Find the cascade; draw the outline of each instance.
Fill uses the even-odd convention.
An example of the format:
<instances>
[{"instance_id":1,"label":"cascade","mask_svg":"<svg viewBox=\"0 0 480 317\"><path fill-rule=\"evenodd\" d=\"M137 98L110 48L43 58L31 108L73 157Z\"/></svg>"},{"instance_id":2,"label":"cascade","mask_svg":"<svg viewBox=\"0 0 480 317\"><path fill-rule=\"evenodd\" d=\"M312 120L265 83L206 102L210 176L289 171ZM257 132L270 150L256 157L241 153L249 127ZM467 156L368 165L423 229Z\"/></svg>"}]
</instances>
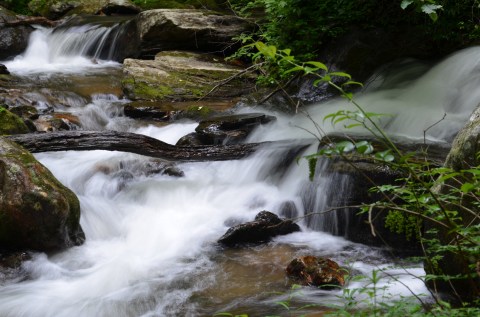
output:
<instances>
[{"instance_id":1,"label":"cascade","mask_svg":"<svg viewBox=\"0 0 480 317\"><path fill-rule=\"evenodd\" d=\"M40 27L32 33L26 51L12 61L8 61L4 64L15 73L54 72L72 72L115 65L115 61L121 61L126 57L134 55L133 48L135 44L131 36L134 31L133 23L123 17L100 18L96 17L75 17L70 19L53 29L49 29Z\"/></svg>"},{"instance_id":2,"label":"cascade","mask_svg":"<svg viewBox=\"0 0 480 317\"><path fill-rule=\"evenodd\" d=\"M391 267L393 261L379 249L357 244L314 229L330 228L333 233L342 233L337 218L325 218L319 215L300 222L304 231L277 238L268 245L256 248L221 250L215 241L233 224L251 220L262 209L301 217L307 211L320 211L342 200L352 189L347 177L321 177L327 162L320 162L317 169L317 181L309 183L306 160L302 160L280 169L283 150L271 147L240 161L185 163L177 165L186 175L180 178L148 172L153 159L132 154L101 151L44 153L35 156L64 184L73 190L80 199L82 212L81 225L86 235L85 244L56 254L32 253L32 259L23 264L19 278L0 280L0 316L18 316L206 316L222 311L249 312L252 316L285 313L275 302L285 299L284 295L263 296L276 291L289 293L284 281L284 266L295 256L310 253L331 258L351 268L353 272L368 275L379 267L387 272L378 287L388 286L393 298L427 292L421 280L408 274L421 275L424 269L418 263L405 270ZM370 110L394 114L381 120L383 125L391 133L412 139L423 139L423 130L447 113L447 118L426 134L429 142L449 142L479 101L477 66L480 60L480 48L472 48L451 57L412 81L398 75L398 81L380 76L359 96L358 101ZM115 30L89 25L67 27L53 31L40 29L33 33L29 47L25 53L6 65L15 75L22 76L34 73L80 76L85 73L102 73L105 68L119 69L113 49L105 47ZM152 124L140 124L124 117L115 105L124 101L107 94L96 94L81 104L70 107L88 129L120 129L148 135L169 143L175 143L180 137L193 131L197 125L193 122L178 122L163 127ZM316 132L315 125L302 114L293 117L274 113L279 118L275 123L259 127L249 141L311 139L312 135L303 129ZM339 99L306 109L313 120L320 123L326 132L333 131L331 125L321 123L327 113L352 106ZM337 302L342 290L329 291L306 289L302 300L306 302ZM313 153L318 145L313 144L305 153ZM360 287L363 282L354 282L349 287ZM252 110L245 106L237 112L248 112ZM388 274L395 274L397 280L388 279Z\"/></svg>"}]
</instances>

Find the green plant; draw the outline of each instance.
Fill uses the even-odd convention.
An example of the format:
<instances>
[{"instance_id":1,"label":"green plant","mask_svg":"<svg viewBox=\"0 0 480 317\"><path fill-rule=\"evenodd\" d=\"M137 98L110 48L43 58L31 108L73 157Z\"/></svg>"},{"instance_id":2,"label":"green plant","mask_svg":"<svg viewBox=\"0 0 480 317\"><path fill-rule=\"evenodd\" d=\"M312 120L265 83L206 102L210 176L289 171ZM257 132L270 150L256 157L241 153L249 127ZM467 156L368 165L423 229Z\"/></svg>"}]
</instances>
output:
<instances>
[{"instance_id":1,"label":"green plant","mask_svg":"<svg viewBox=\"0 0 480 317\"><path fill-rule=\"evenodd\" d=\"M443 282L452 286L453 293L457 295L457 303L461 305L475 305L480 295L478 269L480 254L480 171L480 165L459 169L432 166L426 159L418 160L410 153L403 153L375 120L380 114L366 112L354 99L352 93L346 91L345 87L361 84L352 80L348 74L340 72L332 72L322 63L315 61L299 62L288 49L279 50L275 46L257 42L252 45L259 51L254 56L261 68L272 64L281 66L283 76L297 72L303 75L316 76L314 84L327 83L339 91L341 95L354 105L355 111L342 110L327 116L333 124L343 123L345 128L362 126L381 142L387 149L378 151L370 142L364 141L357 142L345 141L337 143L305 158L309 161L310 177L313 175L318 156L333 155L341 156L346 160L351 152L357 155L365 155L394 169L401 171L402 177L394 184L380 186L372 183L372 190L382 194L383 199L363 206L361 212L370 214L374 212L388 212L387 225L394 230L403 232L410 236L414 235L422 241L425 264L429 274L424 278L436 288L436 283ZM441 299L437 298L437 308L449 308ZM457 266L452 269L452 263Z\"/></svg>"}]
</instances>

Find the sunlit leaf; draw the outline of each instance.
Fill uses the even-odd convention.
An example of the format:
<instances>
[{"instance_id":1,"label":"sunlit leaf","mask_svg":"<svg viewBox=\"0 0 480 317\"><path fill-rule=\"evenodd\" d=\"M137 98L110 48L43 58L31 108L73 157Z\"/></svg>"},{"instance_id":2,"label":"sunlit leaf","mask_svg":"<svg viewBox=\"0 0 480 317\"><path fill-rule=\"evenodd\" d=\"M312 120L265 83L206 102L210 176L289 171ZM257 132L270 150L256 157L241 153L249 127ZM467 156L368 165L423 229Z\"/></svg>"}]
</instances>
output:
<instances>
[{"instance_id":1,"label":"sunlit leaf","mask_svg":"<svg viewBox=\"0 0 480 317\"><path fill-rule=\"evenodd\" d=\"M351 79L351 75L347 73L343 72L332 72L330 73L329 74L329 75L334 76L340 77L344 77L350 79Z\"/></svg>"},{"instance_id":2,"label":"sunlit leaf","mask_svg":"<svg viewBox=\"0 0 480 317\"><path fill-rule=\"evenodd\" d=\"M308 64L313 66L317 68L317 69L321 69L325 71L328 71L328 69L326 65L320 62L312 61L310 61L305 63L306 64Z\"/></svg>"},{"instance_id":3,"label":"sunlit leaf","mask_svg":"<svg viewBox=\"0 0 480 317\"><path fill-rule=\"evenodd\" d=\"M406 9L406 8L415 1L411 0L403 0L401 3L401 7L402 9Z\"/></svg>"}]
</instances>

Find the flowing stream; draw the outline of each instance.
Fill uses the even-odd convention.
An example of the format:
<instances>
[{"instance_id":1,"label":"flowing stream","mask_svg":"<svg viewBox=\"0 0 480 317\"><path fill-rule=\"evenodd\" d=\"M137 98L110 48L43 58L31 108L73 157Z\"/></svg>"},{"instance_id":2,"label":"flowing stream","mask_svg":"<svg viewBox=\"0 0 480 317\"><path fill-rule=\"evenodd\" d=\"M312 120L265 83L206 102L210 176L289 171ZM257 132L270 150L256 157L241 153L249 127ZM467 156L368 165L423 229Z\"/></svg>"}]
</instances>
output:
<instances>
[{"instance_id":1,"label":"flowing stream","mask_svg":"<svg viewBox=\"0 0 480 317\"><path fill-rule=\"evenodd\" d=\"M420 264L408 264L403 268L383 250L365 246L310 228L301 220L302 232L280 237L263 246L226 250L219 247L215 242L233 224L252 220L259 211L268 210L278 213L281 205L287 202L294 205L294 214L301 217L307 209L304 201L313 200L318 212L325 206L325 188L334 187L340 197L347 194L339 190L353 190L346 184L334 184L328 177L317 183L316 188L306 191L305 186L308 181L307 163L303 159L282 170L276 169L285 150L271 147L243 160L177 164L186 176L175 177L149 172L151 158L126 153L99 151L79 152L73 151L39 154L35 156L63 183L76 193L81 203L81 225L86 235L85 244L56 254L35 253L22 267L23 275L0 285L0 316L44 317L49 316L210 316L217 312L247 313L254 317L271 314L286 315L288 311L276 302L291 299L292 307L314 302L319 305L312 311L326 311L328 303L342 304L341 290L327 291L303 287L301 296L290 290L291 285L284 277L284 267L296 256L310 254L329 257L347 267L355 274L371 275L373 270L386 270L378 287L388 287L378 296L387 295L388 300L411 295L405 285L418 294L428 294L422 282L413 276L424 274ZM480 101L479 75L480 48L471 48L455 55L432 68L412 63L389 75L386 71L377 76L357 99L371 111L393 114L380 120L390 133L414 139L424 139L424 130L447 114L446 119L426 132L428 142L449 142ZM54 87L62 83L70 83L77 96L64 110L78 115L85 129L113 129L145 134L172 144L195 129L195 122L184 121L164 126L136 122L123 116L121 109L125 101L109 90L98 91L98 82L109 80L105 87L119 84L121 65L109 60L94 60L85 54L97 41L86 41L83 48L67 34L40 29L32 34L30 45L24 54L5 64L14 75L37 78L39 87ZM304 130L317 131L311 120L302 114L293 117L274 113L278 118L277 122L258 128L249 141L289 139L311 139L312 135ZM336 100L307 109L311 118L320 124L326 114L352 105ZM97 86L89 96L79 95L77 82L90 82ZM60 44L77 45L77 49L52 50ZM329 123L321 125L324 131L333 131ZM353 282L347 287L359 287L365 282ZM250 112L252 108L244 107L238 112ZM398 281L388 278L389 274L397 276ZM306 153L314 151L314 144ZM105 34L94 33L100 38Z\"/></svg>"}]
</instances>

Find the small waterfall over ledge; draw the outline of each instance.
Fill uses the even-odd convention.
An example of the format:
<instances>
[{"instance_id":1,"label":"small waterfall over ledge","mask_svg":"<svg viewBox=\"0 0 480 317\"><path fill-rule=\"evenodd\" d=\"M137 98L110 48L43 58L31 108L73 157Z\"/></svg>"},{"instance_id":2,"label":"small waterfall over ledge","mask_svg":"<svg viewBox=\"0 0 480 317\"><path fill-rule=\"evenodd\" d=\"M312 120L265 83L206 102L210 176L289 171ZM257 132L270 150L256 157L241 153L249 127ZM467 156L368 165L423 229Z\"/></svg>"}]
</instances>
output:
<instances>
[{"instance_id":1,"label":"small waterfall over ledge","mask_svg":"<svg viewBox=\"0 0 480 317\"><path fill-rule=\"evenodd\" d=\"M12 61L4 62L8 69L15 73L52 72L77 72L81 70L85 71L89 68L98 68L117 64L114 62L121 62L124 58L135 56L137 44L135 40L136 24L128 18L122 17L74 17L70 19L53 29L39 28L31 34L27 50Z\"/></svg>"}]
</instances>

